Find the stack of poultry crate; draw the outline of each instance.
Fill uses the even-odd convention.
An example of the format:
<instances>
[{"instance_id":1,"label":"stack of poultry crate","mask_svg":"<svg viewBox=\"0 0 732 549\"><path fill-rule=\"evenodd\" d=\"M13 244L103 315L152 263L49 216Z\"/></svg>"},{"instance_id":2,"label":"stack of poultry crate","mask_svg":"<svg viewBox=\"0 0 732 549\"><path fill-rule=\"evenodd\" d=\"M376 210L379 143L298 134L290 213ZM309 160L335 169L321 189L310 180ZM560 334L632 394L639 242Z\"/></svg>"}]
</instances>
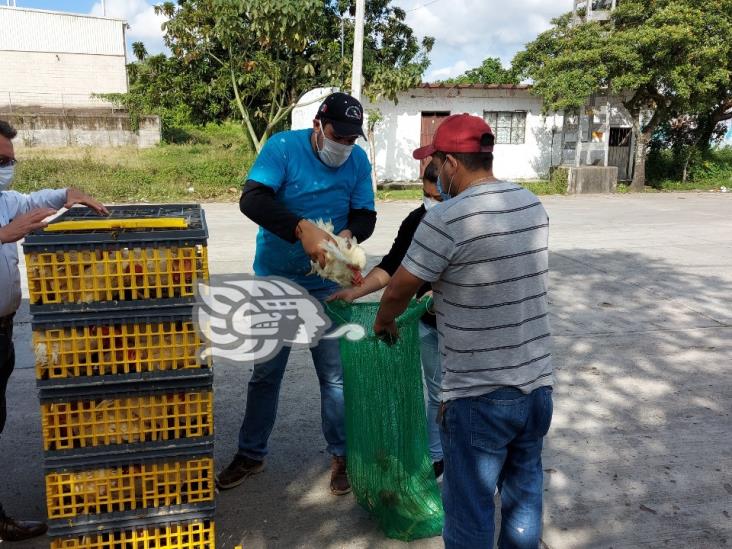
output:
<instances>
[{"instance_id":1,"label":"stack of poultry crate","mask_svg":"<svg viewBox=\"0 0 732 549\"><path fill-rule=\"evenodd\" d=\"M199 205L113 206L107 219L86 208L74 208L26 238L24 248L27 267L38 388L40 396L48 519L51 548L145 548L205 549L214 547L213 391L211 362L201 358L202 341L191 318L197 282L207 280L207 229L203 211Z\"/></svg>"}]
</instances>

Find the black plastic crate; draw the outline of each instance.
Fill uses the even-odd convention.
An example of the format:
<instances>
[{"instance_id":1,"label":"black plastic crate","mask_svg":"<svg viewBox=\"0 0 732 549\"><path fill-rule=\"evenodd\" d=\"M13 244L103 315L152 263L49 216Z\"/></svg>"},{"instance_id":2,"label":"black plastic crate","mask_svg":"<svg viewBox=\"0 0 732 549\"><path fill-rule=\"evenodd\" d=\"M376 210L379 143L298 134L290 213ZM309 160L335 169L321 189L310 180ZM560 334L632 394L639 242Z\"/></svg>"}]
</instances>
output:
<instances>
[{"instance_id":1,"label":"black plastic crate","mask_svg":"<svg viewBox=\"0 0 732 549\"><path fill-rule=\"evenodd\" d=\"M200 205L151 205L111 206L109 218L101 216L89 208L72 208L53 221L48 228L39 230L27 236L23 245L26 260L31 314L44 314L60 311L88 311L157 306L192 303L195 298L195 287L198 281L208 280L207 242L208 232L204 213ZM106 227L84 228L82 224L99 222ZM138 223L143 226L122 227L126 223ZM169 227L152 226L161 223L174 225ZM64 223L70 223L72 227L64 228ZM63 227L58 233L53 230Z\"/></svg>"},{"instance_id":2,"label":"black plastic crate","mask_svg":"<svg viewBox=\"0 0 732 549\"><path fill-rule=\"evenodd\" d=\"M124 386L190 377L198 378L205 377L211 369L211 361L200 359L204 344L194 324L191 305L145 310L120 310L112 312L81 313L77 312L36 315L32 322L37 384L43 394L56 390L71 390L84 386L99 387Z\"/></svg>"},{"instance_id":3,"label":"black plastic crate","mask_svg":"<svg viewBox=\"0 0 732 549\"><path fill-rule=\"evenodd\" d=\"M212 377L197 379L168 380L125 391L120 386L113 386L120 392L83 387L63 393L57 389L51 392L52 396L41 397L41 414L43 449L50 456L71 458L79 451L85 452L92 448L101 453L116 454L134 448L136 444L174 442L185 444L213 436L213 400Z\"/></svg>"},{"instance_id":4,"label":"black plastic crate","mask_svg":"<svg viewBox=\"0 0 732 549\"><path fill-rule=\"evenodd\" d=\"M100 533L133 530L153 527L163 527L169 524L177 524L193 521L213 521L215 510L215 502L201 504L181 505L143 509L128 512L81 515L72 519L48 519L48 535L52 538L64 538L80 536L88 536ZM171 549L179 547L163 545L167 549ZM103 545L99 546L91 545L103 549L107 548ZM186 545L179 549L189 549ZM198 546L194 549L203 549Z\"/></svg>"}]
</instances>

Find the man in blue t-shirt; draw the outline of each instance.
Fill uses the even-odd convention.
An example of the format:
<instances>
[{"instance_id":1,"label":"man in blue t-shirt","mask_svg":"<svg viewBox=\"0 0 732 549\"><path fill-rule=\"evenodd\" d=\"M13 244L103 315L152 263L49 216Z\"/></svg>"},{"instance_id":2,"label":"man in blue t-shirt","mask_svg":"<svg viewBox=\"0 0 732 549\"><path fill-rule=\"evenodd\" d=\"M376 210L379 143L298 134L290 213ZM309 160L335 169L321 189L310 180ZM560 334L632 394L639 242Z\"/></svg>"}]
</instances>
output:
<instances>
[{"instance_id":1,"label":"man in blue t-shirt","mask_svg":"<svg viewBox=\"0 0 732 549\"><path fill-rule=\"evenodd\" d=\"M336 290L335 284L310 273L312 260L324 265L325 253L319 244L332 238L309 220L323 219L333 224L335 233L364 242L373 232L376 220L370 165L366 153L354 143L363 133L363 108L355 98L343 93L333 93L321 104L311 129L277 133L269 139L249 171L240 202L241 212L259 225L254 266L256 276L277 276L284 277L302 286L314 297L322 301ZM230 465L218 475L217 484L220 489L229 489L241 484L246 478L263 470L268 438L275 422L280 387L290 351L286 346L272 359L255 367L249 383L245 415L239 434L239 448ZM342 368L337 340L323 340L310 350L320 383L323 432L332 456L330 489L336 496L350 492L345 459L346 449Z\"/></svg>"}]
</instances>

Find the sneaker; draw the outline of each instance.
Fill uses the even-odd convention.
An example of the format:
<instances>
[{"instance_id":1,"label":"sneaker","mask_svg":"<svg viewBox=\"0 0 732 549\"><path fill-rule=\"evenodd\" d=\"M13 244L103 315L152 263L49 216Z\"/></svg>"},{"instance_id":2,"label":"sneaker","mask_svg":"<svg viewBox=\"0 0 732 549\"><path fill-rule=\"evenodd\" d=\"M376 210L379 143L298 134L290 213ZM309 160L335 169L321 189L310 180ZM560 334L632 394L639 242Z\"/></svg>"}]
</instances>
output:
<instances>
[{"instance_id":1,"label":"sneaker","mask_svg":"<svg viewBox=\"0 0 732 549\"><path fill-rule=\"evenodd\" d=\"M331 472L330 489L332 494L337 495L344 495L350 492L351 488L347 473L346 458L343 456L333 456L331 463Z\"/></svg>"},{"instance_id":2,"label":"sneaker","mask_svg":"<svg viewBox=\"0 0 732 549\"><path fill-rule=\"evenodd\" d=\"M41 522L21 521L13 519L9 517L0 515L0 541L5 541L9 542L26 540L43 535L47 532L47 525Z\"/></svg>"},{"instance_id":3,"label":"sneaker","mask_svg":"<svg viewBox=\"0 0 732 549\"><path fill-rule=\"evenodd\" d=\"M434 472L435 478L438 479L443 475L444 469L444 460L438 460L440 461L436 461L432 464Z\"/></svg>"},{"instance_id":4,"label":"sneaker","mask_svg":"<svg viewBox=\"0 0 732 549\"><path fill-rule=\"evenodd\" d=\"M264 470L264 462L259 460L255 460L248 457L237 454L226 468L217 475L216 482L217 487L221 490L225 490L233 488L241 484L247 478Z\"/></svg>"}]
</instances>

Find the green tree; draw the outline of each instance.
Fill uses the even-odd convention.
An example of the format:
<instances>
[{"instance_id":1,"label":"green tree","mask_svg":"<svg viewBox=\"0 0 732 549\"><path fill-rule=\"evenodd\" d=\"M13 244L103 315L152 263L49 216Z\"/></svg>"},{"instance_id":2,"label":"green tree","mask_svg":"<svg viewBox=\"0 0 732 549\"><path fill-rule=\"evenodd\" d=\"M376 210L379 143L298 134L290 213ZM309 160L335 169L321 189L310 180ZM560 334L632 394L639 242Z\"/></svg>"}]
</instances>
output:
<instances>
[{"instance_id":1,"label":"green tree","mask_svg":"<svg viewBox=\"0 0 732 549\"><path fill-rule=\"evenodd\" d=\"M166 15L165 40L174 57L185 68L201 65L213 67L218 79L225 74L236 111L243 121L248 139L256 150L260 150L271 134L284 126L288 116L303 93L317 86L336 86L349 89L349 82L353 33L340 16L349 10L348 2L330 0L189 0L176 4L169 2L156 7L157 12ZM395 99L398 91L417 84L428 64L427 53L432 44L431 38L419 44L406 24L403 10L389 6L391 0L372 0L368 2L364 56L365 90L370 97L386 96ZM345 53L341 55L341 28Z\"/></svg>"},{"instance_id":2,"label":"green tree","mask_svg":"<svg viewBox=\"0 0 732 549\"><path fill-rule=\"evenodd\" d=\"M576 25L569 14L555 20L552 28L541 35L514 58L514 66L522 76L533 80L535 92L544 98L545 109L555 111L583 108L592 95L608 93L618 96L632 117L636 142L634 179L631 186L632 190L642 190L646 180L645 163L649 142L659 125L680 113L701 112L710 108L716 100L720 89L728 87L731 77L729 64L732 30L732 0L622 0L607 23L583 21Z\"/></svg>"},{"instance_id":3,"label":"green tree","mask_svg":"<svg viewBox=\"0 0 732 549\"><path fill-rule=\"evenodd\" d=\"M137 41L132 44L132 50L133 54L137 60L137 61L141 62L149 55L145 47L143 42Z\"/></svg>"},{"instance_id":4,"label":"green tree","mask_svg":"<svg viewBox=\"0 0 732 549\"><path fill-rule=\"evenodd\" d=\"M484 60L480 66L469 70L457 77L443 81L448 84L517 84L521 81L513 69L505 69L502 64L499 58L489 57Z\"/></svg>"}]
</instances>

